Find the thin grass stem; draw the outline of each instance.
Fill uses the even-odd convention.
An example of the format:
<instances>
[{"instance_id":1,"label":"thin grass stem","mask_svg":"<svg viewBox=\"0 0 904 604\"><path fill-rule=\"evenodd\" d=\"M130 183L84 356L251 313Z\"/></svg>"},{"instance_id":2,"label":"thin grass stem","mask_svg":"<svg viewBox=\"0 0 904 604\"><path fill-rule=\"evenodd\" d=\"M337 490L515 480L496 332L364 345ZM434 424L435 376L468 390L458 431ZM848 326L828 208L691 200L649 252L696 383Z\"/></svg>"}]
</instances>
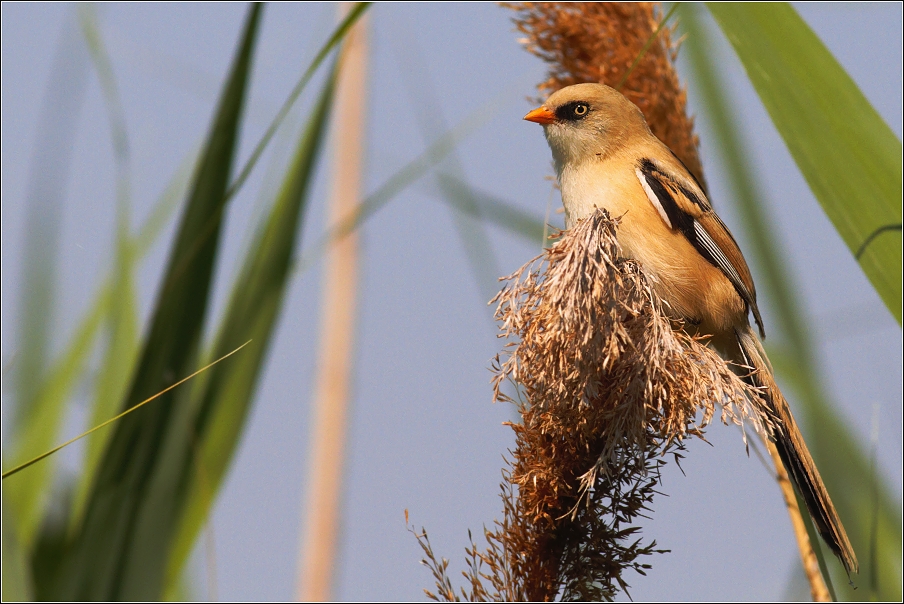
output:
<instances>
[{"instance_id":1,"label":"thin grass stem","mask_svg":"<svg viewBox=\"0 0 904 604\"><path fill-rule=\"evenodd\" d=\"M34 464L50 456L69 445L94 432L103 428L133 412L156 399L236 353L250 343L251 339L232 351L198 370L161 391L108 420L34 458L2 473L2 479L9 477Z\"/></svg>"}]
</instances>

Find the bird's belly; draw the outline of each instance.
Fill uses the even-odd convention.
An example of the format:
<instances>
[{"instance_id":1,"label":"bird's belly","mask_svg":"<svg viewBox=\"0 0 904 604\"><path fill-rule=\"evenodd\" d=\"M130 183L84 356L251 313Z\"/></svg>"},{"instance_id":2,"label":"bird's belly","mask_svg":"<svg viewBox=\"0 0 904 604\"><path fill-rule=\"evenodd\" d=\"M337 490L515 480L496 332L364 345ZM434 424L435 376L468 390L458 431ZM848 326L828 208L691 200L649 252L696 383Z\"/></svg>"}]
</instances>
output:
<instances>
[{"instance_id":1,"label":"bird's belly","mask_svg":"<svg viewBox=\"0 0 904 604\"><path fill-rule=\"evenodd\" d=\"M746 306L731 283L719 269L704 258L680 232L670 230L664 223L660 223L662 227L651 232L647 224L631 220L630 213L625 215L618 230L618 239L625 256L637 260L641 265L655 292L668 305L668 310L674 317L687 320L694 328L690 330L707 335L717 335L746 321Z\"/></svg>"},{"instance_id":2,"label":"bird's belly","mask_svg":"<svg viewBox=\"0 0 904 604\"><path fill-rule=\"evenodd\" d=\"M624 256L639 261L656 294L665 302L671 315L688 322L688 330L707 335L716 335L746 322L747 307L731 283L720 270L703 257L681 232L668 226L642 192L631 187L641 188L638 181L621 183L608 183L602 188L598 183L594 189L569 187L563 182L562 191L566 209L566 220L569 227L576 221L588 216L598 208L606 209L612 217L620 220L617 235ZM644 204L630 203L626 200L644 199Z\"/></svg>"}]
</instances>

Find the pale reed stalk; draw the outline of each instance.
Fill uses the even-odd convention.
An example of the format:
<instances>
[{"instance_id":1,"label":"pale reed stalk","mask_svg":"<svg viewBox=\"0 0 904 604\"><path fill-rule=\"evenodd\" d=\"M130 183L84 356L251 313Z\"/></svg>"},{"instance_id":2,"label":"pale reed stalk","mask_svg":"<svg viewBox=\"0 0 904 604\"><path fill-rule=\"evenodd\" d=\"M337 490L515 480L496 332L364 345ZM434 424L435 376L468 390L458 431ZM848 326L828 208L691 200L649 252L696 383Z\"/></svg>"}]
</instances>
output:
<instances>
[{"instance_id":1,"label":"pale reed stalk","mask_svg":"<svg viewBox=\"0 0 904 604\"><path fill-rule=\"evenodd\" d=\"M804 572L810 586L811 596L814 602L831 602L832 598L823 578L821 570L802 516L794 489L784 465L774 444L764 439L776 472L776 480L779 485L791 522L797 543Z\"/></svg>"},{"instance_id":2,"label":"pale reed stalk","mask_svg":"<svg viewBox=\"0 0 904 604\"><path fill-rule=\"evenodd\" d=\"M297 597L301 601L331 601L341 523L340 514L354 341L359 256L357 235L353 232L334 244L325 257L319 363L313 405L313 433L308 479L306 483L307 499L300 551ZM334 173L327 231L336 228L352 215L361 199L365 124L365 104L367 57L366 23L363 17L350 31L344 44L334 106ZM339 17L346 15L351 5L342 4Z\"/></svg>"}]
</instances>

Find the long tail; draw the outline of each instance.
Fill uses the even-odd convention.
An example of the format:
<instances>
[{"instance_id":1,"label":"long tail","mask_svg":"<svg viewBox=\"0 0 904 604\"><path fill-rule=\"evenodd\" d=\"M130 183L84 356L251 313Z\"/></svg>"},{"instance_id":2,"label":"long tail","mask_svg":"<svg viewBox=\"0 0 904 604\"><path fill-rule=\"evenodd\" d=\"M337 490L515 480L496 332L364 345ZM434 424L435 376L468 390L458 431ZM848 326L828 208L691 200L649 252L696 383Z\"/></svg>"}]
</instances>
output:
<instances>
[{"instance_id":1,"label":"long tail","mask_svg":"<svg viewBox=\"0 0 904 604\"><path fill-rule=\"evenodd\" d=\"M842 562L848 574L860 572L858 561L839 517L785 399L774 381L772 369L757 337L749 326L743 330L736 330L737 341L742 357L735 360L755 369L746 379L762 390L762 397L772 413L775 426L771 436L784 465L802 498L821 536Z\"/></svg>"}]
</instances>

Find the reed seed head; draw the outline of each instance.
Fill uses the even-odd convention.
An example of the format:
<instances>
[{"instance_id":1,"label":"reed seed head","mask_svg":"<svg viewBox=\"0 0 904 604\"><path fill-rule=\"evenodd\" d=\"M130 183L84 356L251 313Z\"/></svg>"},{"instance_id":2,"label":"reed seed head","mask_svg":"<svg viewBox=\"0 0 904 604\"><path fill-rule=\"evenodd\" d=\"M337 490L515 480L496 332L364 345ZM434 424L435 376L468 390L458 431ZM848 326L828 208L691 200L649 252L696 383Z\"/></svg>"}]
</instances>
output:
<instances>
[{"instance_id":1,"label":"reed seed head","mask_svg":"<svg viewBox=\"0 0 904 604\"><path fill-rule=\"evenodd\" d=\"M506 285L496 298L496 317L507 345L494 364L494 400L516 404L523 421L511 425L517 438L501 484L504 518L486 531L487 549L468 548L471 570L464 573L471 587L461 595L467 600L607 600L628 587L622 572L630 568L643 574L649 567L643 557L659 551L654 540L645 543L635 522L649 512L658 483L658 473L668 455L680 459L684 441L689 434L699 436L718 411L723 422L741 424L763 433L761 400L714 351L673 324L636 263L621 256L616 237L618 222L602 210L564 232L555 245L505 279ZM448 576L432 567L442 594L449 592Z\"/></svg>"}]
</instances>

